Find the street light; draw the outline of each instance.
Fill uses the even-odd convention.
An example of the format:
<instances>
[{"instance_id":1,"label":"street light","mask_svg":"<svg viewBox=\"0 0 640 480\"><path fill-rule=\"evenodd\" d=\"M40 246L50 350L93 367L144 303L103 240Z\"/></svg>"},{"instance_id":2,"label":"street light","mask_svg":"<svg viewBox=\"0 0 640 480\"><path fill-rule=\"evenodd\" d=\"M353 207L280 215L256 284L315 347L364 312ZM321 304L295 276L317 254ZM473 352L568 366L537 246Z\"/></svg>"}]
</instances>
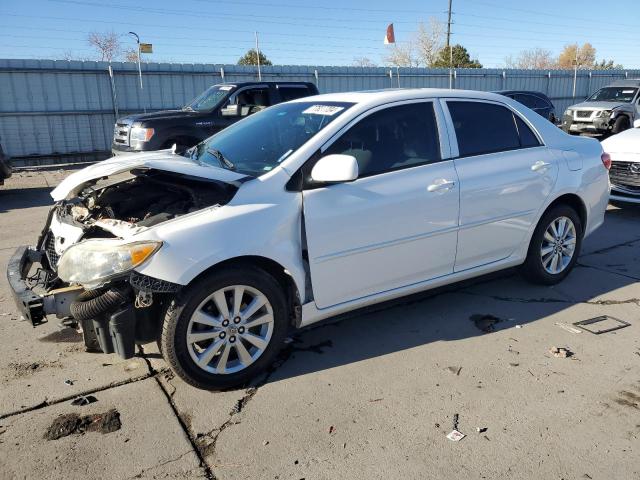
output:
<instances>
[{"instance_id":1,"label":"street light","mask_svg":"<svg viewBox=\"0 0 640 480\"><path fill-rule=\"evenodd\" d=\"M127 32L131 35L136 38L138 52L137 59L139 74L140 86L141 90L143 90L143 86L141 70L141 59L140 40L138 35L134 32Z\"/></svg>"}]
</instances>

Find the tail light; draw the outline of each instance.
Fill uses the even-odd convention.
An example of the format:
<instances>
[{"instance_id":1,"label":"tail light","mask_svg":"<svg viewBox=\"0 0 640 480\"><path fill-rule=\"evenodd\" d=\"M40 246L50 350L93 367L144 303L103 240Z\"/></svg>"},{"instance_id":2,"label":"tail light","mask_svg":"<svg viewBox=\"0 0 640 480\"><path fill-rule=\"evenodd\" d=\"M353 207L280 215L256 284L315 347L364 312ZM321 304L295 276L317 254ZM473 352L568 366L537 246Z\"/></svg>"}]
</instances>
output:
<instances>
[{"instance_id":1,"label":"tail light","mask_svg":"<svg viewBox=\"0 0 640 480\"><path fill-rule=\"evenodd\" d=\"M612 163L612 162L611 158L609 154L605 152L603 152L601 156L601 159L604 166L607 170L610 170Z\"/></svg>"}]
</instances>

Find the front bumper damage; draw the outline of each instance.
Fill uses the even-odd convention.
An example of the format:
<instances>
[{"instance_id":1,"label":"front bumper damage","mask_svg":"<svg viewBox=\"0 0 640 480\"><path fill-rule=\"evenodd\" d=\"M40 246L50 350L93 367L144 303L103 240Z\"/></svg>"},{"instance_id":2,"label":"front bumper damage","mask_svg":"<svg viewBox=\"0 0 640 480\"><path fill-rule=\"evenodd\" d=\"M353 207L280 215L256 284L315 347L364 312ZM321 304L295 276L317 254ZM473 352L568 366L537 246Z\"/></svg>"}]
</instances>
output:
<instances>
[{"instance_id":1,"label":"front bumper damage","mask_svg":"<svg viewBox=\"0 0 640 480\"><path fill-rule=\"evenodd\" d=\"M115 353L125 359L135 356L135 343L146 343L157 339L165 308L181 286L133 272L100 289L88 291L79 286L58 285L52 278L46 254L32 247L22 246L15 251L8 264L7 277L17 308L21 315L35 327L47 321L47 316L68 320L67 324L73 324L83 335L87 350ZM45 290L42 294L35 291L39 285ZM35 268L36 274L30 277L30 272Z\"/></svg>"},{"instance_id":2,"label":"front bumper damage","mask_svg":"<svg viewBox=\"0 0 640 480\"><path fill-rule=\"evenodd\" d=\"M562 130L568 133L607 133L612 130L614 123L614 119L611 117L597 117L591 120L587 119L581 120L576 120L573 116L567 115L563 115L561 126Z\"/></svg>"}]
</instances>

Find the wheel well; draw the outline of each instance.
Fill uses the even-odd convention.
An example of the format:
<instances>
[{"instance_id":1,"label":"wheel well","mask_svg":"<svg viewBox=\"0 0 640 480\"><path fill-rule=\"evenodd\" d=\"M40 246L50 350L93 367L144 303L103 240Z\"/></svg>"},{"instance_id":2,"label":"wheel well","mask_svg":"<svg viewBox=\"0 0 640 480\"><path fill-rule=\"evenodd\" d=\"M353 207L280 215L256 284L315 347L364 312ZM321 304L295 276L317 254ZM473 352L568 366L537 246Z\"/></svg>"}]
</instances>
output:
<instances>
[{"instance_id":1,"label":"wheel well","mask_svg":"<svg viewBox=\"0 0 640 480\"><path fill-rule=\"evenodd\" d=\"M561 204L567 205L573 208L577 213L580 219L582 226L583 233L586 229L587 217L587 210L582 199L578 195L574 194L564 194L553 201L547 208L545 212L554 207Z\"/></svg>"},{"instance_id":2,"label":"wheel well","mask_svg":"<svg viewBox=\"0 0 640 480\"><path fill-rule=\"evenodd\" d=\"M287 299L287 303L291 309L291 314L294 321L297 314L296 310L301 304L299 293L296 285L292 277L285 272L285 268L274 260L265 257L257 256L242 256L225 260L214 265L197 276L192 282L205 275L220 269L228 267L240 267L245 266L256 267L272 275L283 289Z\"/></svg>"}]
</instances>

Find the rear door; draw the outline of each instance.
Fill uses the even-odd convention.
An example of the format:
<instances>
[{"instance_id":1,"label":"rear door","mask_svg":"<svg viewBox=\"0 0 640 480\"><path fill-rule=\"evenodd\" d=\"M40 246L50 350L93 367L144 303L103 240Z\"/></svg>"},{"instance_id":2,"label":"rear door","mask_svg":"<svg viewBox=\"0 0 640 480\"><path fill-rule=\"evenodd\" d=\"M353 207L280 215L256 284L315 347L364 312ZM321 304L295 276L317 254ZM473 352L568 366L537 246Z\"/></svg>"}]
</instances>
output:
<instances>
[{"instance_id":1,"label":"rear door","mask_svg":"<svg viewBox=\"0 0 640 480\"><path fill-rule=\"evenodd\" d=\"M303 193L304 215L313 293L318 308L324 308L452 273L455 256L459 201L458 182L453 162L449 157L448 140L440 135L437 124L444 122L439 105L427 100L380 107L359 118L335 137L321 155L340 153L355 156L359 166L359 178L353 182L305 189Z\"/></svg>"},{"instance_id":2,"label":"rear door","mask_svg":"<svg viewBox=\"0 0 640 480\"><path fill-rule=\"evenodd\" d=\"M279 97L278 102L285 102L312 95L315 92L311 92L308 86L304 84L276 84L276 90Z\"/></svg>"},{"instance_id":3,"label":"rear door","mask_svg":"<svg viewBox=\"0 0 640 480\"><path fill-rule=\"evenodd\" d=\"M453 128L448 129L453 133L452 143L458 150L455 165L460 181L460 227L455 265L455 271L461 271L507 258L521 245L555 184L558 168L555 158L542 143L530 124L506 106L497 102L449 99L446 102L448 118Z\"/></svg>"}]
</instances>

